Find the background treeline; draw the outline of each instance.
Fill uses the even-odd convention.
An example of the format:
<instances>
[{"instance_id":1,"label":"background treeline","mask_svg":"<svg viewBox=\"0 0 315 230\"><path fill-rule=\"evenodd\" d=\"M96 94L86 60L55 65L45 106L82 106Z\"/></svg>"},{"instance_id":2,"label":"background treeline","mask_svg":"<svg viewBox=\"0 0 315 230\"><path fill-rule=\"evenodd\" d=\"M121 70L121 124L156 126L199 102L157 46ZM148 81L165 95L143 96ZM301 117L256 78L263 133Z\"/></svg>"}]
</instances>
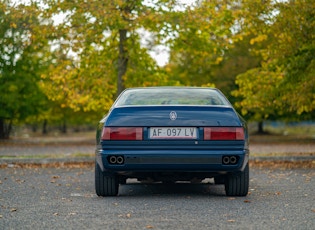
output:
<instances>
[{"instance_id":1,"label":"background treeline","mask_svg":"<svg viewBox=\"0 0 315 230\"><path fill-rule=\"evenodd\" d=\"M202 86L215 86L222 90L241 113L249 120L261 122L265 120L282 120L286 121L315 120L315 1L311 0L196 0L193 5L187 5L175 0L113 0L109 1L89 0L58 0L20 1L0 0L0 138L8 138L13 125L26 124L42 128L44 133L48 124L57 124L66 132L67 125L95 124L106 112L119 93L126 87L167 85ZM169 52L169 58L164 66L159 66L150 53L163 48Z\"/></svg>"}]
</instances>

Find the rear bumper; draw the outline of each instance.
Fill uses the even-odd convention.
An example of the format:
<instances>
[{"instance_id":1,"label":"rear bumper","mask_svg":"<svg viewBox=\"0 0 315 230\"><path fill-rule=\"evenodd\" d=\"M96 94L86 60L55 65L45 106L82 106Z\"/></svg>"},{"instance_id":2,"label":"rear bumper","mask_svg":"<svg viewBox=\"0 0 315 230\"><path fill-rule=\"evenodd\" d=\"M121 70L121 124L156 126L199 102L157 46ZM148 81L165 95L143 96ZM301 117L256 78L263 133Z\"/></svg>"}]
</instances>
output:
<instances>
[{"instance_id":1,"label":"rear bumper","mask_svg":"<svg viewBox=\"0 0 315 230\"><path fill-rule=\"evenodd\" d=\"M96 150L96 161L102 170L114 173L143 172L194 172L217 173L225 174L224 173L243 171L249 159L249 150L125 150L127 149L119 150L102 150ZM124 160L123 164L110 164L108 160L110 156L123 156ZM233 164L224 164L221 159L225 156L237 156L237 163Z\"/></svg>"}]
</instances>

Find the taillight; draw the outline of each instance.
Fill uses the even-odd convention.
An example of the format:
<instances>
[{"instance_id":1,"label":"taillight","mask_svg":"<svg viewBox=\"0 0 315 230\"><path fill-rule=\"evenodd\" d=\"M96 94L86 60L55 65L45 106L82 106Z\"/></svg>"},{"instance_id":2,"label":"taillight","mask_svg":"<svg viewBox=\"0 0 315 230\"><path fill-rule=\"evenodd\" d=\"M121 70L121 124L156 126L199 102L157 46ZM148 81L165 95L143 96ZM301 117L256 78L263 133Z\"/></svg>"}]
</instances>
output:
<instances>
[{"instance_id":1,"label":"taillight","mask_svg":"<svg viewBox=\"0 0 315 230\"><path fill-rule=\"evenodd\" d=\"M205 127L204 130L204 140L244 140L245 138L244 133L244 129L241 127Z\"/></svg>"},{"instance_id":2,"label":"taillight","mask_svg":"<svg viewBox=\"0 0 315 230\"><path fill-rule=\"evenodd\" d=\"M104 127L102 133L102 140L142 140L143 138L143 129L138 127Z\"/></svg>"}]
</instances>

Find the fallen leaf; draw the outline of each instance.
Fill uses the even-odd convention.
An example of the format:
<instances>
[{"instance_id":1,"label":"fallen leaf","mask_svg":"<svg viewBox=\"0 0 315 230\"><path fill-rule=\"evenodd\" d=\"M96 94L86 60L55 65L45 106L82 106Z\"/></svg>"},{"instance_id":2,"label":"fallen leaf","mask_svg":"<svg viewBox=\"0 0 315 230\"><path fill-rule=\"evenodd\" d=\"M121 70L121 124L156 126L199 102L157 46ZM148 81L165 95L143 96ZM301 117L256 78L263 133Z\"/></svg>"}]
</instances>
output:
<instances>
[{"instance_id":1,"label":"fallen leaf","mask_svg":"<svg viewBox=\"0 0 315 230\"><path fill-rule=\"evenodd\" d=\"M16 179L16 182L19 183L24 183L25 181L26 180Z\"/></svg>"},{"instance_id":2,"label":"fallen leaf","mask_svg":"<svg viewBox=\"0 0 315 230\"><path fill-rule=\"evenodd\" d=\"M3 215L0 215L0 218L3 218Z\"/></svg>"},{"instance_id":3,"label":"fallen leaf","mask_svg":"<svg viewBox=\"0 0 315 230\"><path fill-rule=\"evenodd\" d=\"M275 195L281 195L281 192L276 192Z\"/></svg>"},{"instance_id":4,"label":"fallen leaf","mask_svg":"<svg viewBox=\"0 0 315 230\"><path fill-rule=\"evenodd\" d=\"M155 228L151 225L147 225L146 228L148 229L152 229Z\"/></svg>"},{"instance_id":5,"label":"fallen leaf","mask_svg":"<svg viewBox=\"0 0 315 230\"><path fill-rule=\"evenodd\" d=\"M244 200L244 203L251 203L251 201L249 200Z\"/></svg>"},{"instance_id":6,"label":"fallen leaf","mask_svg":"<svg viewBox=\"0 0 315 230\"><path fill-rule=\"evenodd\" d=\"M235 222L235 220L234 219L231 219L229 220L226 221L233 223L231 222Z\"/></svg>"},{"instance_id":7,"label":"fallen leaf","mask_svg":"<svg viewBox=\"0 0 315 230\"><path fill-rule=\"evenodd\" d=\"M228 200L235 200L235 198L233 197L229 197Z\"/></svg>"},{"instance_id":8,"label":"fallen leaf","mask_svg":"<svg viewBox=\"0 0 315 230\"><path fill-rule=\"evenodd\" d=\"M59 215L59 213L55 213L52 215L57 216Z\"/></svg>"},{"instance_id":9,"label":"fallen leaf","mask_svg":"<svg viewBox=\"0 0 315 230\"><path fill-rule=\"evenodd\" d=\"M17 210L16 208L13 208L9 211L14 212L18 211Z\"/></svg>"},{"instance_id":10,"label":"fallen leaf","mask_svg":"<svg viewBox=\"0 0 315 230\"><path fill-rule=\"evenodd\" d=\"M83 196L79 193L71 193L70 196L73 197L80 197Z\"/></svg>"},{"instance_id":11,"label":"fallen leaf","mask_svg":"<svg viewBox=\"0 0 315 230\"><path fill-rule=\"evenodd\" d=\"M129 213L125 216L128 218L132 217L131 216L131 214Z\"/></svg>"},{"instance_id":12,"label":"fallen leaf","mask_svg":"<svg viewBox=\"0 0 315 230\"><path fill-rule=\"evenodd\" d=\"M315 209L310 210L313 212L315 212Z\"/></svg>"}]
</instances>

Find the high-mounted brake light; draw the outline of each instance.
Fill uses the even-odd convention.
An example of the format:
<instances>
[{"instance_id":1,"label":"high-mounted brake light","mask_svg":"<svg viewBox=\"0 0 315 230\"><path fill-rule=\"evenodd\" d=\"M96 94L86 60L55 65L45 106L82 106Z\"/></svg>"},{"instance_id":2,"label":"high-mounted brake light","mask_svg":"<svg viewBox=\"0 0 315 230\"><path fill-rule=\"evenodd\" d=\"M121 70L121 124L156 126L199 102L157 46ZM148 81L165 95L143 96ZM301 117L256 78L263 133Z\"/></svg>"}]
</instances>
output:
<instances>
[{"instance_id":1,"label":"high-mounted brake light","mask_svg":"<svg viewBox=\"0 0 315 230\"><path fill-rule=\"evenodd\" d=\"M143 129L138 127L104 127L102 133L102 140L142 140L143 138Z\"/></svg>"},{"instance_id":2,"label":"high-mounted brake light","mask_svg":"<svg viewBox=\"0 0 315 230\"><path fill-rule=\"evenodd\" d=\"M244 133L244 129L241 127L205 127L204 130L204 140L244 140L245 138Z\"/></svg>"}]
</instances>

